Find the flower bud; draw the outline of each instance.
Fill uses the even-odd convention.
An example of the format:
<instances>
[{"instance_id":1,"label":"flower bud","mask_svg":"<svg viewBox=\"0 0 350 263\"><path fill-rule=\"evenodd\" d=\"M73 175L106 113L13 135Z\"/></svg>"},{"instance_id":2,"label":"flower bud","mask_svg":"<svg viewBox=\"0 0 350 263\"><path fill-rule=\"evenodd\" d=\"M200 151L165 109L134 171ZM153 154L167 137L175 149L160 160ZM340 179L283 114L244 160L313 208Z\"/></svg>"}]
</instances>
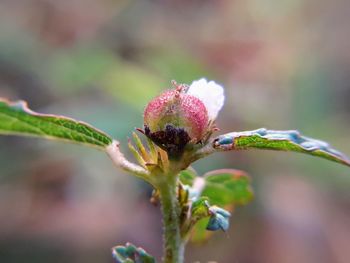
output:
<instances>
[{"instance_id":1,"label":"flower bud","mask_svg":"<svg viewBox=\"0 0 350 263\"><path fill-rule=\"evenodd\" d=\"M186 145L190 142L197 143L203 138L207 131L209 119L207 110L203 102L198 98L185 92L186 85L175 85L176 89L167 91L154 99L148 104L144 112L144 118L145 134L161 147L168 151L171 154L177 154L181 153Z\"/></svg>"}]
</instances>

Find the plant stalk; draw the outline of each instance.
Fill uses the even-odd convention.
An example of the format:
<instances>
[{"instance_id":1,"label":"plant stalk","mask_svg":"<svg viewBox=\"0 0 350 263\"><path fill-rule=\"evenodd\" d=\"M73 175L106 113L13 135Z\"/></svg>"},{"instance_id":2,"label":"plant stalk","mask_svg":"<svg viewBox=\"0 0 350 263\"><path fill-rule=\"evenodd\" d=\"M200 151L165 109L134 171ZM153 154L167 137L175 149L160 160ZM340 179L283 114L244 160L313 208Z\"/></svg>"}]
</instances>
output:
<instances>
[{"instance_id":1,"label":"plant stalk","mask_svg":"<svg viewBox=\"0 0 350 263\"><path fill-rule=\"evenodd\" d=\"M164 249L163 256L163 263L182 263L184 259L184 252L185 242L181 239L180 224L180 208L179 203L177 197L177 180L176 176L168 175L167 178L159 187L160 198L162 207L163 225L164 225L163 234Z\"/></svg>"}]
</instances>

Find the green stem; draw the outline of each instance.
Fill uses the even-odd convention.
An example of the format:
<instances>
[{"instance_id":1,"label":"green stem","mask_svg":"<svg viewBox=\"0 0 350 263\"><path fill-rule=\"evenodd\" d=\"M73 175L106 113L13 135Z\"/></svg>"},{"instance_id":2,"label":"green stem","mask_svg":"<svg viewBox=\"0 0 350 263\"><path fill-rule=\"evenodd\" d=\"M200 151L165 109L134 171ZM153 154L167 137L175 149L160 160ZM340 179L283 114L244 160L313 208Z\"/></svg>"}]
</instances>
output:
<instances>
[{"instance_id":1,"label":"green stem","mask_svg":"<svg viewBox=\"0 0 350 263\"><path fill-rule=\"evenodd\" d=\"M184 259L184 242L181 237L180 220L180 208L176 193L177 189L176 180L176 176L168 175L167 178L159 187L160 198L162 206L162 212L164 228L163 232L164 246L164 252L163 259L164 263L182 263Z\"/></svg>"}]
</instances>

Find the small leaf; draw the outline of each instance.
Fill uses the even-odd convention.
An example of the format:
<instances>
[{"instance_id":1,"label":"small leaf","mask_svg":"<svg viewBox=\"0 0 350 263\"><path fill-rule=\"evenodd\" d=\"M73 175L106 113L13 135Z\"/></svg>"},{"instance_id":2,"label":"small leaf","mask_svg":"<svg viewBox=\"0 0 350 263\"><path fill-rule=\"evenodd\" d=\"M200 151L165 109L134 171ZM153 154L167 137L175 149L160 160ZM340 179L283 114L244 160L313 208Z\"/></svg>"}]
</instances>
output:
<instances>
[{"instance_id":1,"label":"small leaf","mask_svg":"<svg viewBox=\"0 0 350 263\"><path fill-rule=\"evenodd\" d=\"M222 135L215 139L213 143L213 147L218 150L228 151L229 150L240 150L252 148L277 150L286 151L292 151L304 153L316 156L323 158L349 166L350 166L350 162L349 158L340 152L332 148L328 143L303 136L297 131L292 130L290 131L278 131L268 130L263 128L251 131L235 132Z\"/></svg>"},{"instance_id":2,"label":"small leaf","mask_svg":"<svg viewBox=\"0 0 350 263\"><path fill-rule=\"evenodd\" d=\"M207 197L202 197L197 200L193 202L191 209L191 220L194 222L196 222L201 219L206 217L210 216L210 209L209 211L210 206Z\"/></svg>"},{"instance_id":3,"label":"small leaf","mask_svg":"<svg viewBox=\"0 0 350 263\"><path fill-rule=\"evenodd\" d=\"M253 191L250 185L251 181L250 177L245 172L234 169L224 169L212 171L202 176L197 176L196 172L191 168L189 168L180 172L179 176L182 184L190 186L189 192L191 198L191 193L198 193L198 196L208 197L211 204L222 206L233 205L244 205L250 202L253 197Z\"/></svg>"},{"instance_id":4,"label":"small leaf","mask_svg":"<svg viewBox=\"0 0 350 263\"><path fill-rule=\"evenodd\" d=\"M147 254L145 250L139 247L138 248L132 244L128 243L124 246L117 246L112 248L112 255L114 259L115 259L117 263L155 263L155 259L151 255Z\"/></svg>"},{"instance_id":5,"label":"small leaf","mask_svg":"<svg viewBox=\"0 0 350 263\"><path fill-rule=\"evenodd\" d=\"M112 138L95 128L85 123L66 117L48 114L41 114L30 110L25 102L21 101L15 102L9 102L0 98L0 134L13 135L21 135L41 137L52 139L57 139L80 144L83 144L103 149L112 143Z\"/></svg>"},{"instance_id":6,"label":"small leaf","mask_svg":"<svg viewBox=\"0 0 350 263\"><path fill-rule=\"evenodd\" d=\"M229 227L229 219L231 215L229 212L219 207L215 206L210 206L209 201L208 203L208 198L204 197L200 197L197 201L193 202L191 210L191 219L192 225L196 224L199 221L204 218L206 218L210 217L210 218L207 225L206 224L206 229L212 231L216 231L220 229L224 231L227 231Z\"/></svg>"},{"instance_id":7,"label":"small leaf","mask_svg":"<svg viewBox=\"0 0 350 263\"><path fill-rule=\"evenodd\" d=\"M212 231L216 231L220 229L224 231L227 231L229 228L231 214L227 211L221 208L216 206L213 206L209 208L210 213L212 214L210 218L207 226L206 229Z\"/></svg>"},{"instance_id":8,"label":"small leaf","mask_svg":"<svg viewBox=\"0 0 350 263\"><path fill-rule=\"evenodd\" d=\"M250 202L253 198L253 194L250 177L243 171L231 169L223 169L209 172L202 177L193 178L193 173L190 177L187 173L181 178L191 178L191 180L186 180L191 183L191 189L194 190L200 191L200 197L197 202L203 206L199 206L203 210L194 211L196 200L192 206L192 214L206 215L202 200L207 200L209 204L214 204L214 206L207 207L208 209L207 213L211 214L212 216L205 218L197 217L198 222L194 225L190 241L199 243L207 240L212 235L208 230L214 231L220 229L226 231L229 226L229 213L225 210L221 213L222 208L216 206L221 206L231 211L233 210L236 205L244 205ZM219 213L215 213L216 209L220 209Z\"/></svg>"},{"instance_id":9,"label":"small leaf","mask_svg":"<svg viewBox=\"0 0 350 263\"><path fill-rule=\"evenodd\" d=\"M194 214L200 215L194 223L193 229L191 235L191 241L195 243L201 243L205 241L211 237L214 231L220 230L227 231L229 227L230 223L230 219L231 213L223 209L216 206L208 206L207 200L206 202L202 202L198 203L199 207L197 208L197 212L191 212ZM206 199L201 199L204 200Z\"/></svg>"},{"instance_id":10,"label":"small leaf","mask_svg":"<svg viewBox=\"0 0 350 263\"><path fill-rule=\"evenodd\" d=\"M204 175L205 185L203 190L200 196L205 196L209 198L210 203L221 206L234 205L244 205L248 203L252 200L253 196L253 191L251 187L251 181L249 176L244 172L239 170L229 169L223 169L219 170L212 171Z\"/></svg>"}]
</instances>

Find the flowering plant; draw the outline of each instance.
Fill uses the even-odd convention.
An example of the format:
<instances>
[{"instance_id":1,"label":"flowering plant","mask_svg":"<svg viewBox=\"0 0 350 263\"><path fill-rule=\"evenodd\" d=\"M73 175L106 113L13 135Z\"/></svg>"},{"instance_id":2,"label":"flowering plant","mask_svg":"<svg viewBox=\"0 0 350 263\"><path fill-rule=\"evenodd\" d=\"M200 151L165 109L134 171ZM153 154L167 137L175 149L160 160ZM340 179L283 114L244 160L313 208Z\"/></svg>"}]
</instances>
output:
<instances>
[{"instance_id":1,"label":"flowering plant","mask_svg":"<svg viewBox=\"0 0 350 263\"><path fill-rule=\"evenodd\" d=\"M223 87L214 82L201 79L193 82L190 86L173 82L174 87L152 100L145 108L143 129L137 129L144 138L142 140L134 131L133 142L127 144L137 160L137 164L127 160L120 150L119 143L103 132L85 123L61 116L36 113L30 110L24 101L14 102L0 99L0 134L37 136L51 139L55 139L92 146L106 152L117 167L148 182L154 189L151 200L153 204L161 203L164 228L164 262L183 262L185 246L188 241L201 241L207 239L212 231L222 230L226 231L229 227L231 211L234 207L246 204L252 200L253 194L250 184L250 179L245 172L232 169L223 169L209 172L202 176L198 175L190 165L194 162L218 151L240 150L253 148L279 150L300 152L320 157L349 166L350 162L346 156L330 147L328 143L303 136L297 131L275 131L262 128L253 131L233 132L217 136L213 136L218 130L215 121L225 101ZM138 263L155 262L154 258L143 249L128 243L124 246L117 246L112 249L113 258L118 262Z\"/></svg>"}]
</instances>

